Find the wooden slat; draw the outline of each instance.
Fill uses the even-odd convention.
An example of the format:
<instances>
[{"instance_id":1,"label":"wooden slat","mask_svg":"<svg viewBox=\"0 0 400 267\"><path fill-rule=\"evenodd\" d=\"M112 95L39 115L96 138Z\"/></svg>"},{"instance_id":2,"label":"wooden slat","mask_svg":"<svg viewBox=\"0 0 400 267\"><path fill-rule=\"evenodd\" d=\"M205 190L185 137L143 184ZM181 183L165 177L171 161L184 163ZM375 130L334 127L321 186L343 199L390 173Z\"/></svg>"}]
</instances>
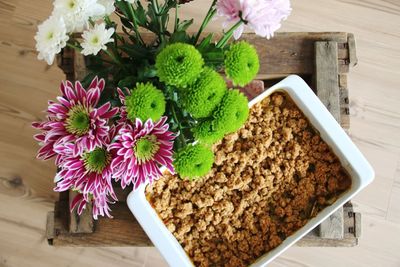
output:
<instances>
[{"instance_id":1,"label":"wooden slat","mask_svg":"<svg viewBox=\"0 0 400 267\"><path fill-rule=\"evenodd\" d=\"M306 247L352 247L358 245L358 235L355 233L361 229L359 223L360 213L354 213L351 203L346 203L343 208L344 222L343 221L344 229L344 234L342 239L330 238L321 238L319 234L319 227L317 227L312 231L296 243L297 246Z\"/></svg>"},{"instance_id":2,"label":"wooden slat","mask_svg":"<svg viewBox=\"0 0 400 267\"><path fill-rule=\"evenodd\" d=\"M344 227L343 225L344 221L343 208L341 207L319 225L319 237L323 238L324 239L343 239L344 237Z\"/></svg>"},{"instance_id":3,"label":"wooden slat","mask_svg":"<svg viewBox=\"0 0 400 267\"><path fill-rule=\"evenodd\" d=\"M254 34L243 34L240 39L250 41L256 48L259 54L260 60L260 69L259 74L261 78L266 75L287 74L297 74L301 75L308 74L313 74L314 70L313 57L314 59L314 43L317 41L333 41L339 44L337 59L339 63L339 73L345 73L349 72L348 34L343 32L317 32L313 33L301 32L285 32L281 33L277 33L274 37L269 40L259 37ZM148 41L155 39L153 34L143 34L143 40ZM213 38L218 38L220 34L215 34Z\"/></svg>"},{"instance_id":4,"label":"wooden slat","mask_svg":"<svg viewBox=\"0 0 400 267\"><path fill-rule=\"evenodd\" d=\"M85 209L80 216L78 215L76 209L70 214L70 226L69 231L72 233L94 233L94 221L92 213L93 208L92 203L87 203ZM85 58L83 54L75 52L73 58L73 73L75 81L80 81L84 79L88 72L86 67ZM72 196L70 191L69 197L69 201L72 201Z\"/></svg>"},{"instance_id":5,"label":"wooden slat","mask_svg":"<svg viewBox=\"0 0 400 267\"><path fill-rule=\"evenodd\" d=\"M84 55L75 52L74 55L74 80L79 81L83 79L86 75L88 71L87 70L85 62L85 58Z\"/></svg>"},{"instance_id":6,"label":"wooden slat","mask_svg":"<svg viewBox=\"0 0 400 267\"><path fill-rule=\"evenodd\" d=\"M340 116L340 122L341 126L345 129L349 129L350 127L350 110L349 95L347 83L347 74L340 74L339 77L339 86Z\"/></svg>"},{"instance_id":7,"label":"wooden slat","mask_svg":"<svg viewBox=\"0 0 400 267\"><path fill-rule=\"evenodd\" d=\"M340 123L340 113L339 90L338 61L337 63L337 42L333 41L323 42L315 42L315 81L317 94L320 99L328 109L336 120ZM341 208L319 225L319 234L321 238L339 239L343 239L344 232L343 223L343 209Z\"/></svg>"},{"instance_id":8,"label":"wooden slat","mask_svg":"<svg viewBox=\"0 0 400 267\"><path fill-rule=\"evenodd\" d=\"M73 81L79 81L83 79L87 74L87 70L84 57L82 54L78 53L71 49L64 49L61 55L57 57L57 63L59 67L63 70L66 75L66 79ZM92 216L92 203L87 203L86 208L81 215L77 215L76 209L72 211L68 219L69 223L69 231L72 233L92 233L94 230L94 224ZM74 196L76 195L74 191L70 191L68 199L72 201Z\"/></svg>"},{"instance_id":9,"label":"wooden slat","mask_svg":"<svg viewBox=\"0 0 400 267\"><path fill-rule=\"evenodd\" d=\"M314 43L317 41L330 41L343 44L347 42L347 33L334 33L330 34L324 33L282 33L269 40L257 37L255 35L251 34L244 35L243 39L247 40L253 44L254 44L259 53L260 59L260 75L275 74L312 74L314 71L314 67L312 59L314 56ZM349 70L348 66L349 62L349 57L348 50L345 46L341 46L338 50L336 59L339 63L339 73L347 73Z\"/></svg>"},{"instance_id":10,"label":"wooden slat","mask_svg":"<svg viewBox=\"0 0 400 267\"><path fill-rule=\"evenodd\" d=\"M327 108L338 122L340 122L340 115L339 92L338 70L337 55L337 43L329 41L330 42L315 42L315 82L317 94L321 101Z\"/></svg>"},{"instance_id":11,"label":"wooden slat","mask_svg":"<svg viewBox=\"0 0 400 267\"><path fill-rule=\"evenodd\" d=\"M71 80L71 81L75 80L74 67L74 57L75 51L72 49L68 48L64 48L61 52L61 53L56 56L57 64L60 69L62 69L65 75L67 80Z\"/></svg>"},{"instance_id":12,"label":"wooden slat","mask_svg":"<svg viewBox=\"0 0 400 267\"><path fill-rule=\"evenodd\" d=\"M51 212L48 212L46 220L46 236L49 245L50 245L54 244L52 243L55 236L54 219L54 211L49 211Z\"/></svg>"},{"instance_id":13,"label":"wooden slat","mask_svg":"<svg viewBox=\"0 0 400 267\"><path fill-rule=\"evenodd\" d=\"M53 215L55 228L53 232L56 233L47 237L50 245L58 246L130 246L147 247L153 245L139 224L127 208L125 202L119 202L113 206L113 219L101 218L95 222L96 226L96 231L91 234L70 234L63 224L63 219L59 212L55 217L53 212L49 212L48 217L51 217L50 213ZM357 245L359 235L361 227L360 213L354 213L351 204L344 206L344 237L341 239L320 238L318 227L312 231L295 244L299 246L341 247L349 247ZM57 210L65 208L67 203L57 202Z\"/></svg>"},{"instance_id":14,"label":"wooden slat","mask_svg":"<svg viewBox=\"0 0 400 267\"><path fill-rule=\"evenodd\" d=\"M83 211L81 215L78 215L76 211L71 212L69 222L69 231L72 233L93 233L94 229L94 224L92 214L92 205L88 203ZM77 192L70 190L69 193L69 203L72 201L77 194Z\"/></svg>"},{"instance_id":15,"label":"wooden slat","mask_svg":"<svg viewBox=\"0 0 400 267\"><path fill-rule=\"evenodd\" d=\"M267 75L287 74L300 74L298 75L312 74L314 70L313 60L309 60L314 57L314 43L317 41L334 41L338 43L338 55L337 59L339 63L338 68L340 73L349 73L349 56L348 34L343 32L317 32L313 33L305 32L285 32L277 33L272 39L268 40L255 35L246 33L242 35L241 39L251 42L256 48L260 57L260 67L259 76L261 78ZM142 36L146 43L154 41L154 35L150 33L143 33ZM220 38L221 34L214 34L214 40ZM207 35L206 32L203 36Z\"/></svg>"},{"instance_id":16,"label":"wooden slat","mask_svg":"<svg viewBox=\"0 0 400 267\"><path fill-rule=\"evenodd\" d=\"M355 213L354 216L355 223L354 224L354 234L356 238L359 238L361 235L361 213Z\"/></svg>"},{"instance_id":17,"label":"wooden slat","mask_svg":"<svg viewBox=\"0 0 400 267\"><path fill-rule=\"evenodd\" d=\"M358 62L357 56L356 53L356 43L355 39L354 34L350 33L348 35L348 42L349 60L350 66L354 67Z\"/></svg>"},{"instance_id":18,"label":"wooden slat","mask_svg":"<svg viewBox=\"0 0 400 267\"><path fill-rule=\"evenodd\" d=\"M110 246L126 246L147 247L152 245L146 234L127 207L125 202L119 202L113 205L112 215L115 217L111 219L102 217L95 221L95 225L96 231L90 234L78 233L70 233L65 226L64 222L66 214L65 211L69 203L60 201L56 203L56 211L54 221L55 233L52 239L49 240L49 243L55 246L88 246L92 247L99 246L105 247Z\"/></svg>"}]
</instances>

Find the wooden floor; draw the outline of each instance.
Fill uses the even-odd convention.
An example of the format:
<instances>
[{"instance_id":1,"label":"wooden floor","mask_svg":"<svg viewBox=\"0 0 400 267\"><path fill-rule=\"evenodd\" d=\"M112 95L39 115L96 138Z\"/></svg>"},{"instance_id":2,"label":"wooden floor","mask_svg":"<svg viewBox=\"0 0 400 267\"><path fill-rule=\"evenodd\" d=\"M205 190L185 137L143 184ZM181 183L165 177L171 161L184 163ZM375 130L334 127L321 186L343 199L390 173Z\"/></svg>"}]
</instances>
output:
<instances>
[{"instance_id":1,"label":"wooden floor","mask_svg":"<svg viewBox=\"0 0 400 267\"><path fill-rule=\"evenodd\" d=\"M293 0L293 14L284 24L282 31L340 31L353 32L357 38L359 65L350 72L349 80L351 103L351 137L376 169L376 179L372 185L354 199L355 208L363 214L363 231L359 246L354 248L291 248L269 266L400 266L400 4L399 0ZM52 162L41 162L34 159L37 147L32 138L34 131L30 128L31 121L41 119L48 99L53 99L58 92L58 85L63 76L57 67L47 67L45 63L36 60L33 37L37 24L49 15L51 7L51 0L0 0L0 185L0 267L39 266L150 266L167 266L156 249L126 248L56 248L48 246L45 237L45 214L52 209L56 194L52 192L55 167ZM195 0L194 4L184 10L186 16L202 17L208 7L209 0ZM219 22L215 22L208 31L219 30Z\"/></svg>"}]
</instances>

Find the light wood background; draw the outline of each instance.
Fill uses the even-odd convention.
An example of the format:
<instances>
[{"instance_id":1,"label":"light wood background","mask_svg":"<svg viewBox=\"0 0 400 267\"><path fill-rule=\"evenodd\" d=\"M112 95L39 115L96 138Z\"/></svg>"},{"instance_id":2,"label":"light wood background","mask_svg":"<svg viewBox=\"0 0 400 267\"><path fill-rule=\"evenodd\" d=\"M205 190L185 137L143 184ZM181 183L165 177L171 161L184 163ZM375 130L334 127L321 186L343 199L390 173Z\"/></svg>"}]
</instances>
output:
<instances>
[{"instance_id":1,"label":"light wood background","mask_svg":"<svg viewBox=\"0 0 400 267\"><path fill-rule=\"evenodd\" d=\"M270 266L400 266L400 69L400 0L292 0L293 12L280 31L340 31L353 32L357 38L359 65L352 69L349 78L351 105L351 137L376 169L376 181L352 201L363 215L363 231L359 246L354 248L291 248ZM46 18L51 10L51 0L0 0L0 192L0 267L35 266L167 266L155 248L56 248L48 246L45 237L45 214L52 209L56 196L52 191L55 168L52 162L40 162L34 158L38 147L32 138L34 131L30 126L31 121L41 119L48 99L54 99L58 92L58 86L63 77L62 72L54 66L50 67L36 60L33 37L38 23ZM198 25L211 0L197 0L182 11L187 17L194 16ZM209 27L209 31L221 29L217 20Z\"/></svg>"}]
</instances>

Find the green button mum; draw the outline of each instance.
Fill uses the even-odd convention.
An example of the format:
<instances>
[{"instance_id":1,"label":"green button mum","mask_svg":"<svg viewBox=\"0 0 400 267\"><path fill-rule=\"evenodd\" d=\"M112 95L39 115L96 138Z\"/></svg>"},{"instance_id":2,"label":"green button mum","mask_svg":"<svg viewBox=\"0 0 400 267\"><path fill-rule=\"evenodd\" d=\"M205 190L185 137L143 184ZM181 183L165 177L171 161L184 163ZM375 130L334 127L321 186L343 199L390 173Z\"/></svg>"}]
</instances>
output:
<instances>
[{"instance_id":1,"label":"green button mum","mask_svg":"<svg viewBox=\"0 0 400 267\"><path fill-rule=\"evenodd\" d=\"M169 45L165 48L157 55L156 60L156 64L157 74L161 81L165 82L166 84L178 87L185 87L189 84L195 81L202 71L204 61L199 51L193 46L188 44L180 43L176 43Z\"/></svg>"},{"instance_id":2,"label":"green button mum","mask_svg":"<svg viewBox=\"0 0 400 267\"><path fill-rule=\"evenodd\" d=\"M196 118L200 118L209 117L214 109L220 102L222 98L227 90L226 83L222 77L215 71L209 67L205 67L203 72L202 72L197 80L192 84L188 86L186 90L182 90L181 94L183 107Z\"/></svg>"},{"instance_id":3,"label":"green button mum","mask_svg":"<svg viewBox=\"0 0 400 267\"><path fill-rule=\"evenodd\" d=\"M127 96L125 100L127 115L130 120L134 122L138 118L145 122L149 118L155 121L159 120L165 111L166 105L165 98L162 91L158 89L150 83L142 84L144 83L138 83L135 89L132 90L131 95Z\"/></svg>"},{"instance_id":4,"label":"green button mum","mask_svg":"<svg viewBox=\"0 0 400 267\"><path fill-rule=\"evenodd\" d=\"M173 162L175 170L182 178L187 178L191 180L201 177L205 175L210 171L212 166L214 162L214 154L210 149L205 146L198 144L194 145L189 145L184 148L178 152L174 156L174 162Z\"/></svg>"},{"instance_id":5,"label":"green button mum","mask_svg":"<svg viewBox=\"0 0 400 267\"><path fill-rule=\"evenodd\" d=\"M250 44L244 41L242 41L231 45L229 49L225 53L224 63L226 76L236 85L244 86L255 78L259 70L260 65L259 60L256 49Z\"/></svg>"},{"instance_id":6,"label":"green button mum","mask_svg":"<svg viewBox=\"0 0 400 267\"><path fill-rule=\"evenodd\" d=\"M228 90L224 96L221 102L213 113L213 118L212 123L217 131L222 131L226 133L236 132L246 121L249 114L248 101L247 97L242 94L239 90Z\"/></svg>"},{"instance_id":7,"label":"green button mum","mask_svg":"<svg viewBox=\"0 0 400 267\"><path fill-rule=\"evenodd\" d=\"M210 145L215 143L223 138L225 133L223 131L215 129L215 128L210 120L206 120L197 124L192 130L195 139L202 143Z\"/></svg>"}]
</instances>

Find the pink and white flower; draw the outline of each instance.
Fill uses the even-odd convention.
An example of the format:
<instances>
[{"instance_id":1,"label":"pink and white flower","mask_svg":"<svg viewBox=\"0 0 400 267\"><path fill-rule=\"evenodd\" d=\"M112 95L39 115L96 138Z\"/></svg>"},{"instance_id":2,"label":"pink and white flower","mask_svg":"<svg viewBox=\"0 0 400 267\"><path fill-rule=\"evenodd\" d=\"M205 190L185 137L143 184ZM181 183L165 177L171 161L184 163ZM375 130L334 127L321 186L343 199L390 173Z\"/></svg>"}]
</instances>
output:
<instances>
[{"instance_id":1,"label":"pink and white flower","mask_svg":"<svg viewBox=\"0 0 400 267\"><path fill-rule=\"evenodd\" d=\"M114 172L111 163L115 156L112 151L108 151L107 147L111 142L118 130L113 126L105 139L106 144L93 150L92 152L85 151L80 155L75 155L74 150L75 146L71 143L65 143L60 145L55 148L55 152L59 154L58 161L58 165L61 170L56 175L57 184L54 190L60 192L70 190L74 190L80 193L71 201L71 212L76 206L78 214L81 214L87 203L93 202L93 216L96 220L99 215L111 217L109 203L113 203L118 200L113 190L112 181Z\"/></svg>"},{"instance_id":2,"label":"pink and white flower","mask_svg":"<svg viewBox=\"0 0 400 267\"><path fill-rule=\"evenodd\" d=\"M128 121L131 122L128 119L128 115L126 107L126 98L130 96L131 95L131 91L129 89L125 88L121 89L122 88L117 88L117 90L120 101L122 105L120 108L120 116L119 123L122 124L128 123Z\"/></svg>"},{"instance_id":3,"label":"pink and white flower","mask_svg":"<svg viewBox=\"0 0 400 267\"><path fill-rule=\"evenodd\" d=\"M172 157L173 141L176 137L173 132L168 131L169 127L166 123L167 117L163 117L155 123L150 119L143 123L140 119L136 119L134 127L129 123L125 123L119 131L114 143L109 146L109 151L115 151L116 156L111 163L111 167L115 169L114 176L117 181L121 180L121 186L124 188L132 183L135 189L148 179L150 183L159 178L162 174L160 170L160 166L165 166L171 173L175 173L172 163Z\"/></svg>"},{"instance_id":4,"label":"pink and white flower","mask_svg":"<svg viewBox=\"0 0 400 267\"><path fill-rule=\"evenodd\" d=\"M35 139L43 145L36 156L40 159L48 159L56 155L55 150L66 143L71 143L73 153L75 157L83 153L83 151L91 151L98 147L102 147L109 131L108 120L118 113L118 108L111 108L111 104L107 103L97 108L101 93L104 89L105 84L104 80L96 77L91 83L87 91L83 88L80 82L76 82L75 86L69 81L63 82L61 85L62 96L57 97L58 102L49 101L49 106L47 112L47 121L41 122L35 122L31 125L37 129L42 130L42 133L35 135Z\"/></svg>"},{"instance_id":5,"label":"pink and white flower","mask_svg":"<svg viewBox=\"0 0 400 267\"><path fill-rule=\"evenodd\" d=\"M245 23L241 25L234 31L234 38L238 40L246 27L250 27L256 34L268 39L273 36L275 31L281 27L281 21L286 19L291 14L290 0L218 0L216 6L218 15L226 18L224 25L225 28L228 24L234 24L242 20Z\"/></svg>"}]
</instances>

